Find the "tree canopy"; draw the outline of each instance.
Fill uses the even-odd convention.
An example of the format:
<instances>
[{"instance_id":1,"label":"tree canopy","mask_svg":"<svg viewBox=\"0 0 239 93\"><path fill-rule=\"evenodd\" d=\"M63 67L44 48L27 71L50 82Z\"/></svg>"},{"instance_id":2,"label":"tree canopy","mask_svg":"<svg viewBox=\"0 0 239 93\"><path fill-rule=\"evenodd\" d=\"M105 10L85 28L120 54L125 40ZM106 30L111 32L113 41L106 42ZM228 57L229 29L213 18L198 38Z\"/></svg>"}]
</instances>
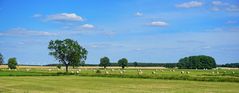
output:
<instances>
[{"instance_id":1,"label":"tree canopy","mask_svg":"<svg viewBox=\"0 0 239 93\"><path fill-rule=\"evenodd\" d=\"M138 63L137 62L133 62L134 67L137 67L138 65Z\"/></svg>"},{"instance_id":2,"label":"tree canopy","mask_svg":"<svg viewBox=\"0 0 239 93\"><path fill-rule=\"evenodd\" d=\"M69 65L73 66L77 66L81 63L84 63L87 57L87 53L88 53L86 49L79 45L77 41L74 41L70 39L67 39L63 40L52 40L49 42L48 49L50 50L49 55L55 56L54 57L57 61L58 59L58 61L66 66L66 72L68 72L68 67Z\"/></svg>"},{"instance_id":3,"label":"tree canopy","mask_svg":"<svg viewBox=\"0 0 239 93\"><path fill-rule=\"evenodd\" d=\"M104 57L100 59L100 63L99 66L103 66L105 68L110 65L110 59L108 57Z\"/></svg>"},{"instance_id":4,"label":"tree canopy","mask_svg":"<svg viewBox=\"0 0 239 93\"><path fill-rule=\"evenodd\" d=\"M119 60L118 61L119 66L123 67L122 68L122 69L126 68L124 67L128 65L128 60L125 58L123 58Z\"/></svg>"},{"instance_id":5,"label":"tree canopy","mask_svg":"<svg viewBox=\"0 0 239 93\"><path fill-rule=\"evenodd\" d=\"M11 69L16 69L17 63L17 62L16 58L9 58L8 61L8 67Z\"/></svg>"},{"instance_id":6,"label":"tree canopy","mask_svg":"<svg viewBox=\"0 0 239 93\"><path fill-rule=\"evenodd\" d=\"M0 52L0 64L1 66L4 62L3 56Z\"/></svg>"},{"instance_id":7,"label":"tree canopy","mask_svg":"<svg viewBox=\"0 0 239 93\"><path fill-rule=\"evenodd\" d=\"M209 56L201 55L197 56L192 56L181 58L178 63L178 68L183 69L209 69L216 68L216 63L214 58Z\"/></svg>"}]
</instances>

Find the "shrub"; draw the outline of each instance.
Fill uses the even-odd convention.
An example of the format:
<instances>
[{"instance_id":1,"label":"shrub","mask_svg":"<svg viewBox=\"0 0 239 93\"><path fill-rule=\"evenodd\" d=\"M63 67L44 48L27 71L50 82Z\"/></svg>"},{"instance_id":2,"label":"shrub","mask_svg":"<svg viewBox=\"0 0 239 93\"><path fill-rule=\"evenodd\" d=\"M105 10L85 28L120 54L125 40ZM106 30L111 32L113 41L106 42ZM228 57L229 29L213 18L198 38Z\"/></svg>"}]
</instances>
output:
<instances>
[{"instance_id":1,"label":"shrub","mask_svg":"<svg viewBox=\"0 0 239 93\"><path fill-rule=\"evenodd\" d=\"M101 73L101 72L98 68L96 72L97 73Z\"/></svg>"}]
</instances>

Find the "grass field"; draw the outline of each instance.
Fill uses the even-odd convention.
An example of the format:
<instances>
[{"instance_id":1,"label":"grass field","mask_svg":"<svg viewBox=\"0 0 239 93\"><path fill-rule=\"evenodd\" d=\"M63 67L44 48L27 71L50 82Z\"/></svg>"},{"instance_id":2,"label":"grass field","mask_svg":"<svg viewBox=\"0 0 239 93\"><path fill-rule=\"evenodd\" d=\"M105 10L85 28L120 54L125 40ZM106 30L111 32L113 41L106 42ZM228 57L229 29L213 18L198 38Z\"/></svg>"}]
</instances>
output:
<instances>
[{"instance_id":1,"label":"grass field","mask_svg":"<svg viewBox=\"0 0 239 93\"><path fill-rule=\"evenodd\" d=\"M111 67L107 69L104 69L100 67L82 67L74 69L71 68L67 74L65 72L65 68L57 69L56 67L38 66L19 66L18 69L14 70L7 69L6 66L0 66L0 93L64 93L115 93L239 93L238 86L239 88L239 69L222 68L209 70L182 69L170 69L158 67L139 67L137 68L133 67L127 68L123 70L118 67Z\"/></svg>"},{"instance_id":2,"label":"grass field","mask_svg":"<svg viewBox=\"0 0 239 93\"><path fill-rule=\"evenodd\" d=\"M7 93L239 93L238 89L239 85L238 83L220 82L206 82L192 81L170 80L166 80L144 79L121 78L92 77L69 76L27 76L23 77L21 76L19 77L0 77L0 92Z\"/></svg>"}]
</instances>

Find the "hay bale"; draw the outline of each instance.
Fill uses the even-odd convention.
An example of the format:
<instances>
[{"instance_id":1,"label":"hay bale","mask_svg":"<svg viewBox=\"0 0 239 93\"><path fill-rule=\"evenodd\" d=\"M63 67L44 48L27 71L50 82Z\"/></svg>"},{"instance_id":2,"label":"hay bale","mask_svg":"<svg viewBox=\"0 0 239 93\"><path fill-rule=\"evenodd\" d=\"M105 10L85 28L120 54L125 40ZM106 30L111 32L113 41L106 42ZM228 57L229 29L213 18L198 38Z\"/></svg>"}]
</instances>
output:
<instances>
[{"instance_id":1,"label":"hay bale","mask_svg":"<svg viewBox=\"0 0 239 93\"><path fill-rule=\"evenodd\" d=\"M154 72L153 70L152 74L156 74L155 70Z\"/></svg>"}]
</instances>

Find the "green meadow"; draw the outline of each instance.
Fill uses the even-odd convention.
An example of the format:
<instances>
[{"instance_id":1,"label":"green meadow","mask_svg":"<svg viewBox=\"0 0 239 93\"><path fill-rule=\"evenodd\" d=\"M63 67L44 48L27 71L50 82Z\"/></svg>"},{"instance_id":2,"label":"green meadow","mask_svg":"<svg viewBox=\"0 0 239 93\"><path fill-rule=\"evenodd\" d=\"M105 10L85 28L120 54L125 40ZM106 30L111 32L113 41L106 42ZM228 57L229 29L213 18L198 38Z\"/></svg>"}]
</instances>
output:
<instances>
[{"instance_id":1,"label":"green meadow","mask_svg":"<svg viewBox=\"0 0 239 93\"><path fill-rule=\"evenodd\" d=\"M154 67L155 68L139 67L129 67L123 70L119 68L112 67L105 69L98 67L88 67L70 68L69 73L65 73L65 69L58 69L55 67L33 67L29 66L27 67L19 67L15 70L11 70L4 67L0 69L0 93L64 93L238 93L239 81L239 69L227 69L221 68L209 70L183 69L170 69Z\"/></svg>"},{"instance_id":2,"label":"green meadow","mask_svg":"<svg viewBox=\"0 0 239 93\"><path fill-rule=\"evenodd\" d=\"M17 77L0 77L0 84L1 82L0 91L2 93L238 93L238 89L239 85L238 83L230 82L207 82L176 80L158 80L154 79L124 78L117 78L95 77L91 77L71 76L21 76Z\"/></svg>"}]
</instances>

